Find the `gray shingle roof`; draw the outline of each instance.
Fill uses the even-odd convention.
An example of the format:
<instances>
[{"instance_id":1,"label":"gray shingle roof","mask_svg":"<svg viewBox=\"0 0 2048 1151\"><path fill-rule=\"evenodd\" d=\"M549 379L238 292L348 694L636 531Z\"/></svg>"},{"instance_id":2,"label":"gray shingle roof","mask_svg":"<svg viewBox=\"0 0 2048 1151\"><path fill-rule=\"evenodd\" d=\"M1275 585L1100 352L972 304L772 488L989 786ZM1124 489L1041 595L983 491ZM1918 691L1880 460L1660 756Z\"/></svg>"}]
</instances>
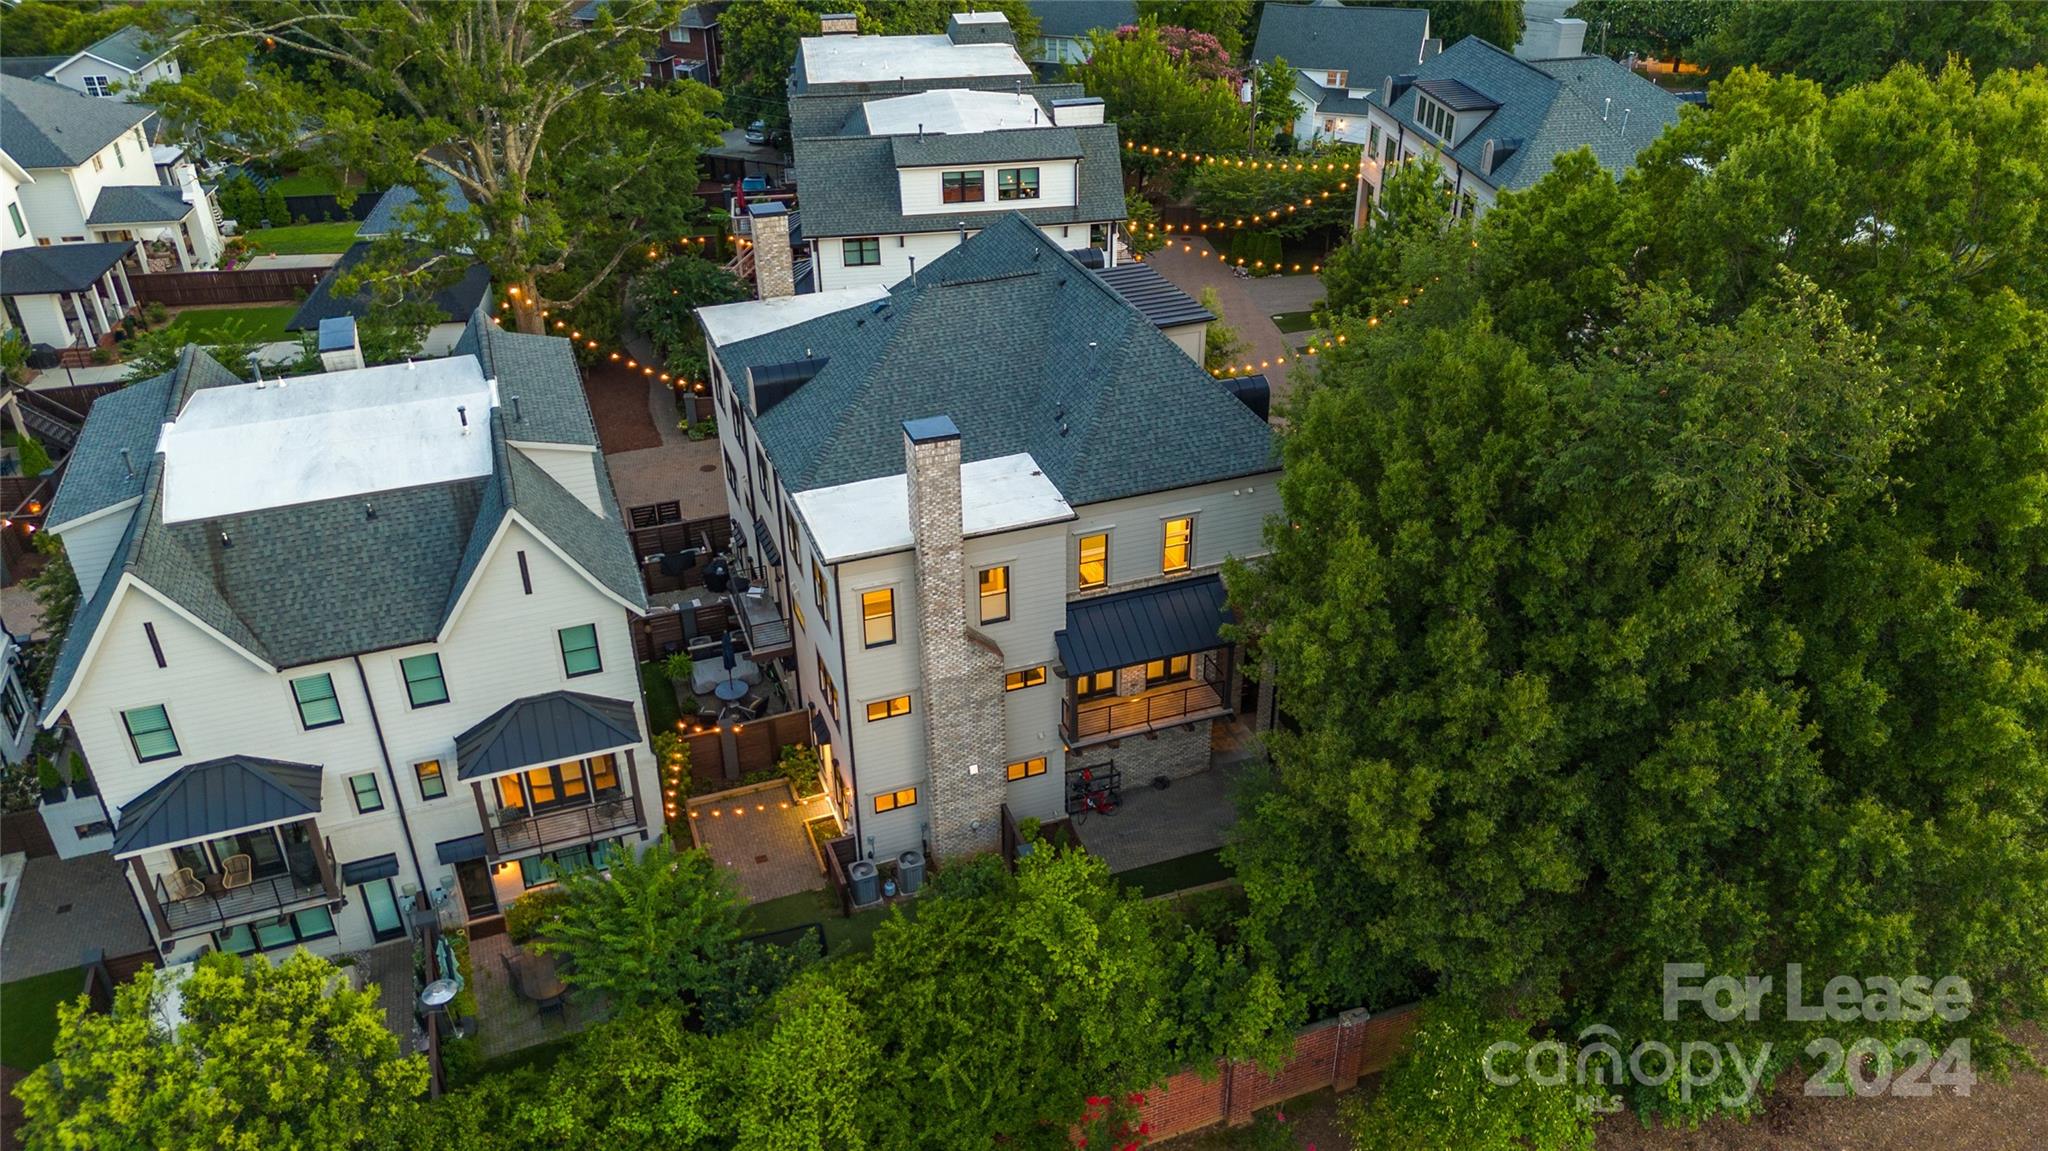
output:
<instances>
[{"instance_id":1,"label":"gray shingle roof","mask_svg":"<svg viewBox=\"0 0 2048 1151\"><path fill-rule=\"evenodd\" d=\"M322 321L342 316L361 318L368 314L371 292L366 288L347 298L338 297L334 290L337 279L364 260L372 247L369 241L358 241L323 275L285 326L287 331L315 330ZM474 262L460 279L435 291L429 300L440 312L445 323L463 321L485 302L491 283L488 267Z\"/></svg>"},{"instance_id":2,"label":"gray shingle roof","mask_svg":"<svg viewBox=\"0 0 2048 1151\"><path fill-rule=\"evenodd\" d=\"M894 137L826 137L796 140L796 165L803 174L805 234L817 238L935 232L988 226L989 212L906 214L901 210ZM1078 204L1020 209L1027 218L1040 226L1122 220L1126 215L1121 177L1120 145L1115 125L1104 125L1057 129L1027 129L956 136L926 137L933 152L958 148L961 160L928 162L976 162L967 158L975 147L1006 149L1009 143L989 138L1059 135L1059 150L1071 155L1061 134L1070 133L1081 155ZM987 162L1001 162L992 153ZM991 141L978 146L967 141Z\"/></svg>"},{"instance_id":3,"label":"gray shingle roof","mask_svg":"<svg viewBox=\"0 0 2048 1151\"><path fill-rule=\"evenodd\" d=\"M116 857L229 832L315 816L321 811L322 767L239 755L182 766L121 808L112 850Z\"/></svg>"},{"instance_id":4,"label":"gray shingle roof","mask_svg":"<svg viewBox=\"0 0 2048 1151\"><path fill-rule=\"evenodd\" d=\"M59 244L46 247L17 248L0 253L0 292L12 296L84 291L134 249L132 243L107 243Z\"/></svg>"},{"instance_id":5,"label":"gray shingle roof","mask_svg":"<svg viewBox=\"0 0 2048 1151\"><path fill-rule=\"evenodd\" d=\"M55 84L0 74L0 134L0 146L24 168L62 168L84 163L108 144L155 114L151 108L118 100L96 99Z\"/></svg>"},{"instance_id":6,"label":"gray shingle roof","mask_svg":"<svg viewBox=\"0 0 2048 1151\"><path fill-rule=\"evenodd\" d=\"M1421 60L1429 24L1427 11L1417 8L1384 8L1289 4L1275 2L1264 5L1253 51L1254 59L1264 64L1280 57L1297 69L1320 71L1335 69L1349 71L1349 83L1356 88L1376 87L1386 75L1413 71Z\"/></svg>"},{"instance_id":7,"label":"gray shingle roof","mask_svg":"<svg viewBox=\"0 0 2048 1151\"><path fill-rule=\"evenodd\" d=\"M1016 212L983 219L986 230L931 263L915 283L898 284L887 301L843 311L717 349L727 375L743 379L748 368L826 356L826 367L755 422L762 444L790 491L801 491L901 473L902 421L948 414L962 431L964 457L971 461L1028 451L1070 502L1077 505L1262 472L1278 467L1271 430L1120 297Z\"/></svg>"},{"instance_id":8,"label":"gray shingle roof","mask_svg":"<svg viewBox=\"0 0 2048 1151\"><path fill-rule=\"evenodd\" d=\"M169 53L173 45L167 40L134 24L120 29L85 48L85 53L133 73Z\"/></svg>"},{"instance_id":9,"label":"gray shingle roof","mask_svg":"<svg viewBox=\"0 0 2048 1151\"><path fill-rule=\"evenodd\" d=\"M1031 0L1029 7L1039 20L1041 36L1083 39L1094 29L1114 29L1124 25L1137 23L1138 15L1135 0Z\"/></svg>"},{"instance_id":10,"label":"gray shingle roof","mask_svg":"<svg viewBox=\"0 0 2048 1151\"><path fill-rule=\"evenodd\" d=\"M890 137L894 160L899 167L925 167L943 165L968 165L1036 160L1077 159L1084 155L1077 129L1056 127L1019 129L974 133Z\"/></svg>"},{"instance_id":11,"label":"gray shingle roof","mask_svg":"<svg viewBox=\"0 0 2048 1151\"><path fill-rule=\"evenodd\" d=\"M1403 91L1388 109L1394 118L1430 140L1415 118L1417 86L1426 81L1453 80L1499 105L1448 152L1460 166L1494 188L1519 189L1532 185L1549 172L1557 156L1590 146L1602 166L1618 175L1680 115L1678 99L1606 57L1585 56L1526 62L1477 37L1468 37L1413 71L1418 83ZM1518 145L1489 175L1482 170L1484 144L1491 138L1501 146ZM1385 109L1384 93L1375 92L1373 102Z\"/></svg>"},{"instance_id":12,"label":"gray shingle roof","mask_svg":"<svg viewBox=\"0 0 2048 1151\"><path fill-rule=\"evenodd\" d=\"M95 201L87 223L94 226L114 226L128 224L173 222L181 221L194 210L194 205L185 202L177 189L153 185L116 185L103 188Z\"/></svg>"},{"instance_id":13,"label":"gray shingle roof","mask_svg":"<svg viewBox=\"0 0 2048 1151\"><path fill-rule=\"evenodd\" d=\"M1455 112L1462 112L1498 108L1498 102L1475 90L1461 81L1453 78L1440 77L1431 79L1419 79L1414 86L1416 90L1428 95Z\"/></svg>"},{"instance_id":14,"label":"gray shingle roof","mask_svg":"<svg viewBox=\"0 0 2048 1151\"><path fill-rule=\"evenodd\" d=\"M638 726L632 702L564 690L518 699L502 707L455 738L459 780L482 778L536 765L558 763L638 742Z\"/></svg>"},{"instance_id":15,"label":"gray shingle roof","mask_svg":"<svg viewBox=\"0 0 2048 1151\"><path fill-rule=\"evenodd\" d=\"M602 519L506 441L597 444L577 370L565 340L501 332L478 312L454 353L476 355L500 385L500 397L521 396L521 419L513 424L505 407L492 414L495 466L489 476L171 524L161 521L162 457L154 453L158 430L196 389L240 382L195 347L186 348L177 372L101 399L88 419L51 510L56 525L135 496L141 501L102 581L79 610L61 650L47 700L64 697L122 573L129 573L272 666L287 667L434 640L504 517L513 510L627 604L644 608L644 595L608 475L595 454ZM130 478L117 453L129 447L139 475Z\"/></svg>"},{"instance_id":16,"label":"gray shingle roof","mask_svg":"<svg viewBox=\"0 0 2048 1151\"><path fill-rule=\"evenodd\" d=\"M1217 318L1197 300L1163 277L1150 263L1128 262L1112 268L1096 269L1091 271L1154 325L1162 328L1211 321Z\"/></svg>"},{"instance_id":17,"label":"gray shingle roof","mask_svg":"<svg viewBox=\"0 0 2048 1151\"><path fill-rule=\"evenodd\" d=\"M0 57L0 75L36 80L41 79L52 69L65 62L70 57L58 55L43 56Z\"/></svg>"},{"instance_id":18,"label":"gray shingle roof","mask_svg":"<svg viewBox=\"0 0 2048 1151\"><path fill-rule=\"evenodd\" d=\"M420 193L408 185L398 185L385 190L359 226L356 234L359 239L370 239L399 230L401 226L400 212L420 202ZM431 167L428 174L443 188L443 201L451 211L465 211L471 206L455 177Z\"/></svg>"}]
</instances>

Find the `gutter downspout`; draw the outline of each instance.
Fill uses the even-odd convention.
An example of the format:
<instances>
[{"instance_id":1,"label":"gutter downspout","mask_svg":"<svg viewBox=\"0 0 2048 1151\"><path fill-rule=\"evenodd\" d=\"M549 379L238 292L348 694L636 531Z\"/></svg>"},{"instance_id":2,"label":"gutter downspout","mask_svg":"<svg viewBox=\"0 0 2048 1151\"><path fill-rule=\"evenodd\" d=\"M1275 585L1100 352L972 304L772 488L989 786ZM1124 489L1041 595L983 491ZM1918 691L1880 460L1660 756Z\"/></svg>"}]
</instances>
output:
<instances>
[{"instance_id":1,"label":"gutter downspout","mask_svg":"<svg viewBox=\"0 0 2048 1151\"><path fill-rule=\"evenodd\" d=\"M409 856L413 865L420 892L425 893L429 890L406 812L406 806L400 789L374 700L360 656L352 656L370 714L380 753L392 791L393 803L399 817Z\"/></svg>"},{"instance_id":2,"label":"gutter downspout","mask_svg":"<svg viewBox=\"0 0 2048 1151\"><path fill-rule=\"evenodd\" d=\"M850 720L851 713L849 709L844 727L843 737L846 742L846 760L848 767L848 780L853 794L851 806L854 818L856 850L864 848L866 842L861 821L860 793L857 776L857 766L853 745L853 726ZM842 677L846 676L845 641L846 622L842 612L842 625L838 630L836 637L840 658ZM840 606L838 594L841 587L840 576L841 566L835 562L832 566L835 607ZM860 858L866 858L866 852L862 851ZM835 714L834 721L838 722L839 717Z\"/></svg>"}]
</instances>

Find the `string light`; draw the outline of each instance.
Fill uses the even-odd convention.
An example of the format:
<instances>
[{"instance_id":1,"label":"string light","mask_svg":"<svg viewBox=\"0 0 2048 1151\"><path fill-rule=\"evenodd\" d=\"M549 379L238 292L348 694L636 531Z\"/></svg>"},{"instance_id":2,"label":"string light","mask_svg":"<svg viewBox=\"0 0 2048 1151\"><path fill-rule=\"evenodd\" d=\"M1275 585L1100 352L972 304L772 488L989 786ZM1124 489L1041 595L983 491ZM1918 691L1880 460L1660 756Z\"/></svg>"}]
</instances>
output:
<instances>
[{"instance_id":1,"label":"string light","mask_svg":"<svg viewBox=\"0 0 2048 1151\"><path fill-rule=\"evenodd\" d=\"M1276 161L1244 156L1208 154L1142 144L1127 140L1125 146L1127 151L1182 162L1284 172L1349 172L1353 166L1347 163L1311 161Z\"/></svg>"},{"instance_id":2,"label":"string light","mask_svg":"<svg viewBox=\"0 0 2048 1151\"><path fill-rule=\"evenodd\" d=\"M1210 370L1213 377L1220 378L1231 378L1260 371L1270 366L1284 366L1287 361L1283 355L1270 361L1246 362ZM1321 341L1312 341L1302 347L1301 356L1314 356L1338 347L1348 345L1348 334L1341 333ZM1410 305L1412 298L1422 296L1427 286L1418 284L1409 295L1399 298L1399 305L1405 307ZM1364 319L1368 328L1378 327L1381 322L1379 314L1371 314ZM1441 276L1431 276L1430 283L1440 282Z\"/></svg>"}]
</instances>

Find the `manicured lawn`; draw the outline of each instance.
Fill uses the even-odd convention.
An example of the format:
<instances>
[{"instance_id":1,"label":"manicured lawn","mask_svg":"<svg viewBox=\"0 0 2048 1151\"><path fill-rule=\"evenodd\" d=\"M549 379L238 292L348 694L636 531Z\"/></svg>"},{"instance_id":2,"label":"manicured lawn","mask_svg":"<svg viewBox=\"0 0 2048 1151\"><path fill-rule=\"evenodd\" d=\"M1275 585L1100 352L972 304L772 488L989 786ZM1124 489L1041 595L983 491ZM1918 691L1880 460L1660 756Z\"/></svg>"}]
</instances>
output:
<instances>
[{"instance_id":1,"label":"manicured lawn","mask_svg":"<svg viewBox=\"0 0 2048 1151\"><path fill-rule=\"evenodd\" d=\"M299 196L333 194L338 190L333 181L325 175L310 172L298 173L275 180L272 185L283 196Z\"/></svg>"},{"instance_id":2,"label":"manicured lawn","mask_svg":"<svg viewBox=\"0 0 2048 1151\"><path fill-rule=\"evenodd\" d=\"M280 341L292 338L284 327L297 310L297 304L241 307L192 309L180 313L172 319L170 327L178 331L184 342L211 344L226 342L231 339L252 339L264 342Z\"/></svg>"},{"instance_id":3,"label":"manicured lawn","mask_svg":"<svg viewBox=\"0 0 2048 1151\"><path fill-rule=\"evenodd\" d=\"M679 718L679 713L674 689L661 664L652 661L640 664L640 676L647 709L647 721L651 732L675 731Z\"/></svg>"},{"instance_id":4,"label":"manicured lawn","mask_svg":"<svg viewBox=\"0 0 2048 1151\"><path fill-rule=\"evenodd\" d=\"M83 986L83 969L72 969L0 984L0 1063L21 1070L31 1070L50 1060L57 1035L57 1006L80 994Z\"/></svg>"},{"instance_id":5,"label":"manicured lawn","mask_svg":"<svg viewBox=\"0 0 2048 1151\"><path fill-rule=\"evenodd\" d=\"M743 930L750 934L784 930L815 922L823 924L829 957L871 949L875 932L891 915L888 907L865 911L851 918L841 916L837 896L829 889L819 889L750 905L743 914ZM901 905L906 916L914 917L917 905L914 900Z\"/></svg>"},{"instance_id":6,"label":"manicured lawn","mask_svg":"<svg viewBox=\"0 0 2048 1151\"><path fill-rule=\"evenodd\" d=\"M1308 311L1275 313L1271 318L1280 331L1284 333L1293 333L1314 329L1313 313Z\"/></svg>"},{"instance_id":7,"label":"manicured lawn","mask_svg":"<svg viewBox=\"0 0 2048 1151\"><path fill-rule=\"evenodd\" d=\"M288 255L346 252L354 241L359 224L352 220L256 229L245 234L254 250L266 253Z\"/></svg>"},{"instance_id":8,"label":"manicured lawn","mask_svg":"<svg viewBox=\"0 0 2048 1151\"><path fill-rule=\"evenodd\" d=\"M1148 896L1160 895L1231 878L1231 873L1220 857L1220 848L1206 851L1116 873L1114 878Z\"/></svg>"}]
</instances>

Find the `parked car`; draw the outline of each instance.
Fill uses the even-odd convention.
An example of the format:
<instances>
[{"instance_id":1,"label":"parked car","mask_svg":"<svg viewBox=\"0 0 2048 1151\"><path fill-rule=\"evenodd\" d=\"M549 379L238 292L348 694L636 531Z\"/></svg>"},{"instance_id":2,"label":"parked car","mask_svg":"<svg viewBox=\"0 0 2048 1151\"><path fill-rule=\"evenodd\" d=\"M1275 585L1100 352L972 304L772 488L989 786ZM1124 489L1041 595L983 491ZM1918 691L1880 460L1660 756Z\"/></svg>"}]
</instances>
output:
<instances>
[{"instance_id":1,"label":"parked car","mask_svg":"<svg viewBox=\"0 0 2048 1151\"><path fill-rule=\"evenodd\" d=\"M745 131L745 139L749 144L758 145L768 144L769 136L765 121L757 120L748 125Z\"/></svg>"}]
</instances>

